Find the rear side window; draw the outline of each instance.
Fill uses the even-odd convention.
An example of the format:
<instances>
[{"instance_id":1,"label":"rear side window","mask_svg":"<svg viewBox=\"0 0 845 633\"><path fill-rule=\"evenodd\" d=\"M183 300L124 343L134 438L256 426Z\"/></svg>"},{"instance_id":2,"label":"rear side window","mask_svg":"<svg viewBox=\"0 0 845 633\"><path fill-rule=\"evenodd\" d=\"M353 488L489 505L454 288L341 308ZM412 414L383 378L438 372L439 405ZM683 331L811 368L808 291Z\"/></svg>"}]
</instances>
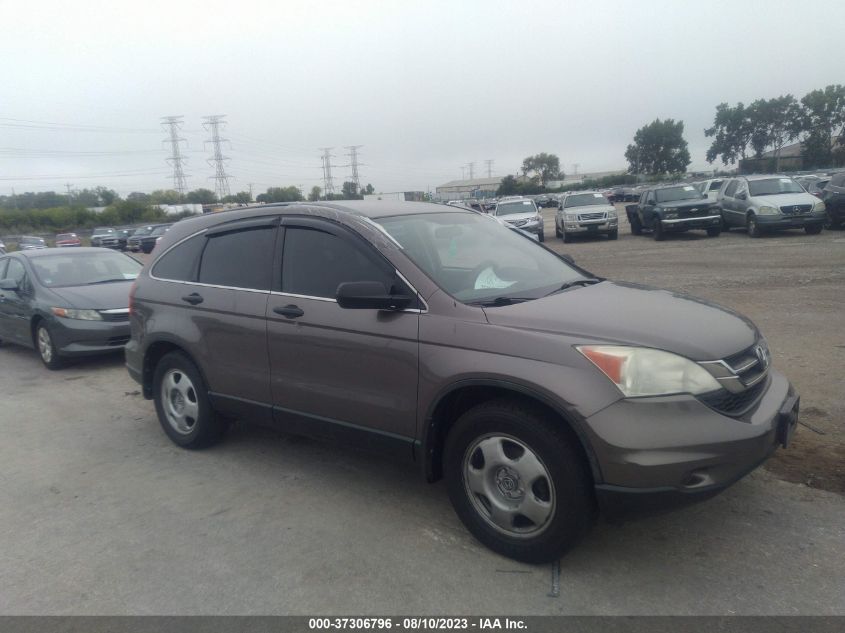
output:
<instances>
[{"instance_id":1,"label":"rear side window","mask_svg":"<svg viewBox=\"0 0 845 633\"><path fill-rule=\"evenodd\" d=\"M833 176L829 182L830 186L837 187L845 187L845 172L842 172Z\"/></svg>"},{"instance_id":2,"label":"rear side window","mask_svg":"<svg viewBox=\"0 0 845 633\"><path fill-rule=\"evenodd\" d=\"M198 281L205 284L247 289L270 290L272 281L274 244L277 231L275 227L265 226L209 236L201 258Z\"/></svg>"},{"instance_id":3,"label":"rear side window","mask_svg":"<svg viewBox=\"0 0 845 633\"><path fill-rule=\"evenodd\" d=\"M196 281L198 265L206 240L205 235L197 235L181 243L170 250L158 260L152 271L153 276L162 279L178 281Z\"/></svg>"},{"instance_id":4,"label":"rear side window","mask_svg":"<svg viewBox=\"0 0 845 633\"><path fill-rule=\"evenodd\" d=\"M724 195L729 197L733 197L735 193L738 186L739 182L738 180L732 180L728 185L725 190Z\"/></svg>"},{"instance_id":5,"label":"rear side window","mask_svg":"<svg viewBox=\"0 0 845 633\"><path fill-rule=\"evenodd\" d=\"M364 281L376 281L384 283L388 290L392 285L395 277L385 264L376 263L375 256L365 252L363 244L359 245L351 241L319 230L291 227L286 229L282 268L282 292L314 297L335 298L338 286L343 282Z\"/></svg>"}]
</instances>

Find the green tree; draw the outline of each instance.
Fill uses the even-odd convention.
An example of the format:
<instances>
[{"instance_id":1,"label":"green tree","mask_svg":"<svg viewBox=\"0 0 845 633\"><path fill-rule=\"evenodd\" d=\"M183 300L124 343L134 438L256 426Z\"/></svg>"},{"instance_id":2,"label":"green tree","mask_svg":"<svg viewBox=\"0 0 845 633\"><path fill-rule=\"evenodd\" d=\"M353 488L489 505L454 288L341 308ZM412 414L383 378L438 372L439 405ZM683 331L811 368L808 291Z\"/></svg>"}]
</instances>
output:
<instances>
[{"instance_id":1,"label":"green tree","mask_svg":"<svg viewBox=\"0 0 845 633\"><path fill-rule=\"evenodd\" d=\"M141 192L132 192L127 195L127 200L131 201L138 202L145 204L149 204L151 201L151 195Z\"/></svg>"},{"instance_id":2,"label":"green tree","mask_svg":"<svg viewBox=\"0 0 845 633\"><path fill-rule=\"evenodd\" d=\"M496 193L497 196L516 195L520 184L513 175L506 175L501 181Z\"/></svg>"},{"instance_id":3,"label":"green tree","mask_svg":"<svg viewBox=\"0 0 845 633\"><path fill-rule=\"evenodd\" d=\"M203 188L199 188L186 194L186 202L194 204L212 204L217 202L216 194L211 190Z\"/></svg>"},{"instance_id":4,"label":"green tree","mask_svg":"<svg viewBox=\"0 0 845 633\"><path fill-rule=\"evenodd\" d=\"M185 196L174 190L155 190L147 198L150 204L175 205L185 203Z\"/></svg>"},{"instance_id":5,"label":"green tree","mask_svg":"<svg viewBox=\"0 0 845 633\"><path fill-rule=\"evenodd\" d=\"M120 199L119 195L113 190L102 186L98 186L95 190L99 198L99 201L102 206L108 206L114 203Z\"/></svg>"},{"instance_id":6,"label":"green tree","mask_svg":"<svg viewBox=\"0 0 845 633\"><path fill-rule=\"evenodd\" d=\"M316 201L320 200L322 192L321 188L318 186L313 186L308 196L308 201Z\"/></svg>"},{"instance_id":7,"label":"green tree","mask_svg":"<svg viewBox=\"0 0 845 633\"><path fill-rule=\"evenodd\" d=\"M754 130L751 141L756 157L760 158L769 147L773 151L775 160L775 171L780 171L780 154L782 149L786 144L799 136L801 124L801 110L799 104L791 94L769 99L758 99L750 105L753 111Z\"/></svg>"},{"instance_id":8,"label":"green tree","mask_svg":"<svg viewBox=\"0 0 845 633\"><path fill-rule=\"evenodd\" d=\"M303 199L301 191L296 186L289 186L287 187L276 187L268 188L266 193L260 194L256 198L257 201L263 203L282 202L299 201Z\"/></svg>"},{"instance_id":9,"label":"green tree","mask_svg":"<svg viewBox=\"0 0 845 633\"><path fill-rule=\"evenodd\" d=\"M227 203L248 204L252 201L250 193L247 191L243 191L238 193L225 196L222 200L222 202Z\"/></svg>"},{"instance_id":10,"label":"green tree","mask_svg":"<svg viewBox=\"0 0 845 633\"><path fill-rule=\"evenodd\" d=\"M356 183L352 181L345 181L342 186L342 195L345 200L363 199L363 196L358 193L358 188Z\"/></svg>"},{"instance_id":11,"label":"green tree","mask_svg":"<svg viewBox=\"0 0 845 633\"><path fill-rule=\"evenodd\" d=\"M544 152L525 158L522 165L522 171L524 175L538 178L543 187L550 180L562 178L563 174L560 170L560 165L559 158L554 154L550 154Z\"/></svg>"},{"instance_id":12,"label":"green tree","mask_svg":"<svg viewBox=\"0 0 845 633\"><path fill-rule=\"evenodd\" d=\"M369 195L375 194L374 193L374 189L373 185L368 183L366 187L364 188L363 189L362 193Z\"/></svg>"},{"instance_id":13,"label":"green tree","mask_svg":"<svg viewBox=\"0 0 845 633\"><path fill-rule=\"evenodd\" d=\"M642 173L653 176L684 173L691 160L687 143L683 136L684 125L682 121L656 119L651 123L646 125L636 131L633 144L628 145L625 155L630 171L637 174Z\"/></svg>"},{"instance_id":14,"label":"green tree","mask_svg":"<svg viewBox=\"0 0 845 633\"><path fill-rule=\"evenodd\" d=\"M720 156L724 165L729 165L747 157L747 149L750 143L754 130L754 113L752 108L747 108L740 102L731 108L727 103L722 103L717 106L713 126L705 130L705 136L710 137L715 137L706 155L708 162L712 163Z\"/></svg>"},{"instance_id":15,"label":"green tree","mask_svg":"<svg viewBox=\"0 0 845 633\"><path fill-rule=\"evenodd\" d=\"M805 167L824 167L833 166L837 161L834 152L837 142L841 145L845 140L845 86L837 84L812 91L801 99L801 111L798 120L798 131L807 135L803 138Z\"/></svg>"}]
</instances>

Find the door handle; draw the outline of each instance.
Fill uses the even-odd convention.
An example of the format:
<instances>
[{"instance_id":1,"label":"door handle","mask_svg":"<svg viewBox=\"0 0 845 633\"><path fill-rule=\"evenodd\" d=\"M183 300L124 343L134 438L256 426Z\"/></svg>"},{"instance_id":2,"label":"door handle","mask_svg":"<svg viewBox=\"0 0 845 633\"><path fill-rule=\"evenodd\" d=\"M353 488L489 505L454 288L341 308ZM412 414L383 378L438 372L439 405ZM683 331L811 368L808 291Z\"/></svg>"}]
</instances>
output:
<instances>
[{"instance_id":1,"label":"door handle","mask_svg":"<svg viewBox=\"0 0 845 633\"><path fill-rule=\"evenodd\" d=\"M295 305L289 305L282 307L274 307L273 312L291 319L300 317L304 315L304 311Z\"/></svg>"},{"instance_id":2,"label":"door handle","mask_svg":"<svg viewBox=\"0 0 845 633\"><path fill-rule=\"evenodd\" d=\"M197 293L191 293L190 295L184 296L183 295L182 300L192 305L196 305L202 303L204 300L202 296Z\"/></svg>"}]
</instances>

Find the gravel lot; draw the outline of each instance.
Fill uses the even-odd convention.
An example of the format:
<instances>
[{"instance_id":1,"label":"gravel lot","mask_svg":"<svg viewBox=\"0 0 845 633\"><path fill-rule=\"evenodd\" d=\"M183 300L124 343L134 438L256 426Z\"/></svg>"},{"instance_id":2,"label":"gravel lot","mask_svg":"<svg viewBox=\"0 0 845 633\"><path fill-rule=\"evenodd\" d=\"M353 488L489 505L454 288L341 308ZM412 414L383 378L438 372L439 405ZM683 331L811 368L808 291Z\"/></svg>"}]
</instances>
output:
<instances>
[{"instance_id":1,"label":"gravel lot","mask_svg":"<svg viewBox=\"0 0 845 633\"><path fill-rule=\"evenodd\" d=\"M842 367L845 363L845 231L811 237L797 232L753 241L738 231L710 240L700 233L672 237L663 243L631 235L623 219L618 242L586 241L563 245L547 220L548 244L599 275L686 291L743 311L759 325L769 340L775 361L802 393L802 418L825 435L800 427L792 447L715 499L674 513L617 526L602 524L557 567L521 565L493 554L473 541L452 512L442 484L426 485L413 470L331 446L238 424L222 445L203 452L184 452L170 443L160 429L151 403L143 400L117 357L88 360L54 374L43 368L33 352L10 346L0 347L0 432L0 614L196 614L311 613L722 614L845 614L845 525Z\"/></svg>"}]
</instances>

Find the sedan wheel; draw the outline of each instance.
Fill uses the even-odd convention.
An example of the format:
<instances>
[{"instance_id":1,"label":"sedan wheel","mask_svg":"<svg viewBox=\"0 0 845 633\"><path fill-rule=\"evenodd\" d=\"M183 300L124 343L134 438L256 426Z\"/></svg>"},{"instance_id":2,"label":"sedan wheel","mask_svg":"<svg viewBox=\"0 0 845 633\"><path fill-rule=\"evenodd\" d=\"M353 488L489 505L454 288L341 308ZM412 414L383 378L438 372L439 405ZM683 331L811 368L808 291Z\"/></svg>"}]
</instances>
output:
<instances>
[{"instance_id":1,"label":"sedan wheel","mask_svg":"<svg viewBox=\"0 0 845 633\"><path fill-rule=\"evenodd\" d=\"M41 360L47 368L52 370L59 369L62 365L62 360L55 348L52 337L46 326L43 323L38 325L35 335L37 347Z\"/></svg>"}]
</instances>

